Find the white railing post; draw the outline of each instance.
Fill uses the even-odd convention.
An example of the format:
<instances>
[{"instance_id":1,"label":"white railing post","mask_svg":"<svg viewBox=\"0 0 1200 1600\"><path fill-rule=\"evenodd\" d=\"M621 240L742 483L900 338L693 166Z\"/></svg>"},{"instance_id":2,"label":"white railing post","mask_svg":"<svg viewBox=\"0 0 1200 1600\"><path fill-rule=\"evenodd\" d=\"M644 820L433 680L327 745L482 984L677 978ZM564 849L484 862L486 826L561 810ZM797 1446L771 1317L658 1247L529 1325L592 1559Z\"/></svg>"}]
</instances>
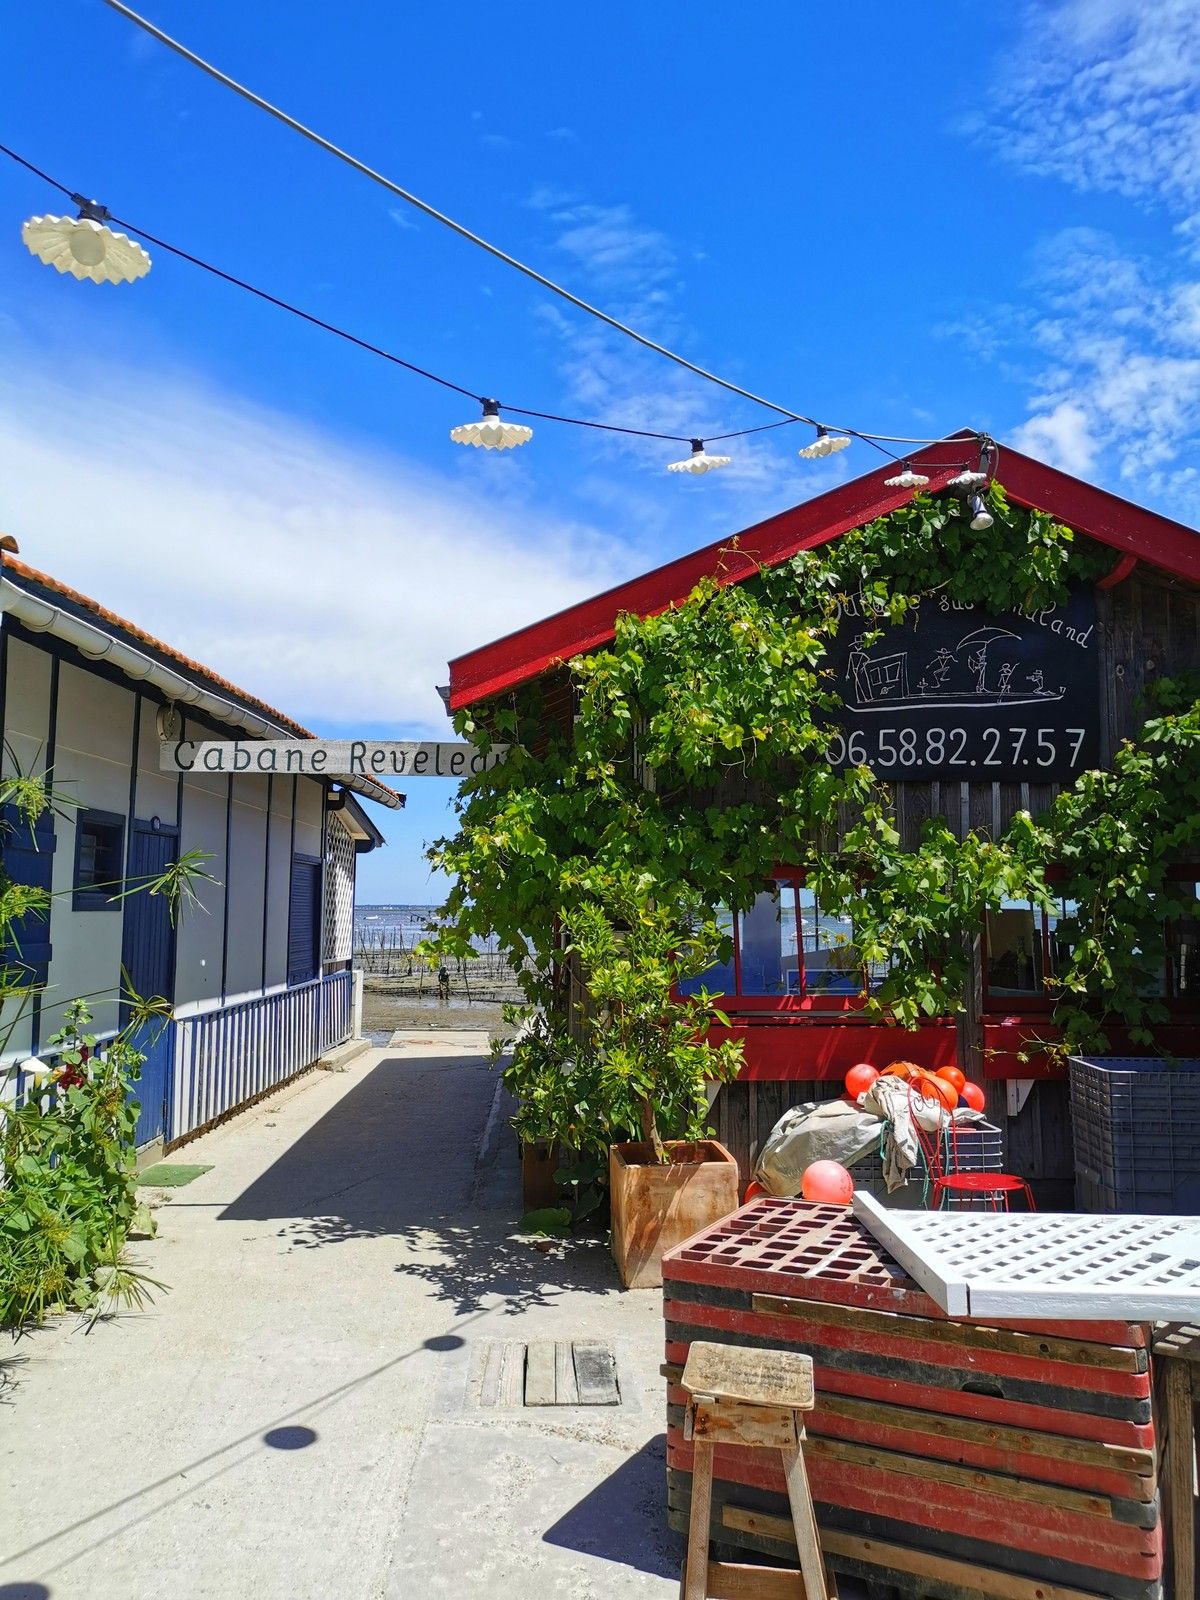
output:
<instances>
[{"instance_id":1,"label":"white railing post","mask_svg":"<svg viewBox=\"0 0 1200 1600\"><path fill-rule=\"evenodd\" d=\"M352 988L351 1019L350 1035L351 1039L358 1039L362 1037L363 998L364 990L364 975L362 969L356 969L351 972Z\"/></svg>"}]
</instances>

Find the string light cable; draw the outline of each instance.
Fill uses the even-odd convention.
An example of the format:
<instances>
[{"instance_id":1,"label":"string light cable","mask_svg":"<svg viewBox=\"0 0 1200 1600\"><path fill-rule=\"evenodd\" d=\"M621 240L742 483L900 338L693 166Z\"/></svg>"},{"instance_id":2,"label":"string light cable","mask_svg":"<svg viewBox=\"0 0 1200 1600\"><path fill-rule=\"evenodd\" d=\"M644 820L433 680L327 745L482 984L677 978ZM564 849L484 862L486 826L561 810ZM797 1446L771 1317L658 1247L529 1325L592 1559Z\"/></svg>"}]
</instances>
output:
<instances>
[{"instance_id":1,"label":"string light cable","mask_svg":"<svg viewBox=\"0 0 1200 1600\"><path fill-rule=\"evenodd\" d=\"M691 456L669 465L671 471L701 472L729 464L730 457L707 455L703 445L728 441L807 422L807 418L786 416L772 422L698 439L692 436L642 428L515 405L500 406L496 400L426 368L242 278L128 220L118 217L75 191L2 142L0 152L72 201L86 218L117 225L155 247L264 302L346 342L481 406L482 419L450 430L455 442L493 449L506 449L527 441L533 430L502 422L498 415L502 408L507 414L625 436L692 445ZM897 459L872 436L861 436L892 459Z\"/></svg>"},{"instance_id":2,"label":"string light cable","mask_svg":"<svg viewBox=\"0 0 1200 1600\"><path fill-rule=\"evenodd\" d=\"M516 271L645 348L737 396L779 414L786 422L803 422L817 430L817 439L802 454L819 457L846 447L837 437L858 438L865 442L924 446L943 441L904 437L840 427L826 423L754 393L702 367L614 317L449 216L227 74L120 0L103 0L106 5L206 75L390 193Z\"/></svg>"}]
</instances>

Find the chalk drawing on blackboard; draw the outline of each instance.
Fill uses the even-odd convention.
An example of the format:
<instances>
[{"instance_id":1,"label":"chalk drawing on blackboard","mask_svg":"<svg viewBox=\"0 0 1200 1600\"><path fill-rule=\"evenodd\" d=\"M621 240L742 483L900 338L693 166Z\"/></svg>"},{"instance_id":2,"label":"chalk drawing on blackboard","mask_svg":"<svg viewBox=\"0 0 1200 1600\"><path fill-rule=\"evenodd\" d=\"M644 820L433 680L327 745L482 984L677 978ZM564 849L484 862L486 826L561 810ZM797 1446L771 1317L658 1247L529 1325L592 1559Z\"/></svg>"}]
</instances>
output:
<instances>
[{"instance_id":1,"label":"chalk drawing on blackboard","mask_svg":"<svg viewBox=\"0 0 1200 1600\"><path fill-rule=\"evenodd\" d=\"M862 634L854 639L845 667L846 707L862 712L886 711L899 706L927 708L952 707L965 709L1059 701L1067 693L1065 684L1053 689L1046 686L1042 668L1026 671L1020 659L1023 636L1008 629L989 625L965 635L952 650L944 646L920 667L915 686L909 681L913 667L910 649L873 655L865 649Z\"/></svg>"}]
</instances>

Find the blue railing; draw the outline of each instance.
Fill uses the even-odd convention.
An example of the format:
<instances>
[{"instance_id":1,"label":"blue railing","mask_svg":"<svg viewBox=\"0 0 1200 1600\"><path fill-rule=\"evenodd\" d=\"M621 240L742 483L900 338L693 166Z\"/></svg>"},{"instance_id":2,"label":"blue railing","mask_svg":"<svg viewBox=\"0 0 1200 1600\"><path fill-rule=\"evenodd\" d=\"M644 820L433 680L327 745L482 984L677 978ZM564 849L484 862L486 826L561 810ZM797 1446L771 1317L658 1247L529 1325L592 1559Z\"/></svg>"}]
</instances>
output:
<instances>
[{"instance_id":1,"label":"blue railing","mask_svg":"<svg viewBox=\"0 0 1200 1600\"><path fill-rule=\"evenodd\" d=\"M184 1137L294 1076L351 1036L353 974L347 970L272 994L175 1021L174 1073L168 1098L166 1136L168 1142Z\"/></svg>"},{"instance_id":2,"label":"blue railing","mask_svg":"<svg viewBox=\"0 0 1200 1600\"><path fill-rule=\"evenodd\" d=\"M272 994L171 1021L147 1024L145 1037L136 1043L146 1056L133 1093L140 1103L135 1143L141 1147L160 1137L169 1142L185 1137L304 1070L329 1050L351 1038L353 1023L353 974L347 970ZM33 1077L18 1063L0 1067L0 1116L5 1101L22 1103L34 1089ZM45 1051L38 1056L41 1070L57 1065L57 1052ZM41 1090L45 1104L54 1097L52 1087ZM111 1035L105 1035L96 1045L101 1051Z\"/></svg>"}]
</instances>

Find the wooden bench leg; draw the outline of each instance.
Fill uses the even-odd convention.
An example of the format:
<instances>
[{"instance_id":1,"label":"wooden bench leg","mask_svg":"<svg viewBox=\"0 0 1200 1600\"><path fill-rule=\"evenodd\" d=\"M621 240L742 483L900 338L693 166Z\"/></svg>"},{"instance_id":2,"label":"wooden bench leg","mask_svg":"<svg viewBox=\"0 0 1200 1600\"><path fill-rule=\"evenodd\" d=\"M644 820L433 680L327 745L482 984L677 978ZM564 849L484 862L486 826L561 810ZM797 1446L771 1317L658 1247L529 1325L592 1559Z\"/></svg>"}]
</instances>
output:
<instances>
[{"instance_id":1,"label":"wooden bench leg","mask_svg":"<svg viewBox=\"0 0 1200 1600\"><path fill-rule=\"evenodd\" d=\"M713 1475L714 1445L709 1441L695 1440L694 1447L691 1500L688 1542L681 1600L706 1600Z\"/></svg>"},{"instance_id":2,"label":"wooden bench leg","mask_svg":"<svg viewBox=\"0 0 1200 1600\"><path fill-rule=\"evenodd\" d=\"M800 1567L808 1600L831 1600L801 1444L798 1448L782 1451L788 1494L799 1555Z\"/></svg>"},{"instance_id":3,"label":"wooden bench leg","mask_svg":"<svg viewBox=\"0 0 1200 1600\"><path fill-rule=\"evenodd\" d=\"M1167 1358L1163 1361L1167 1419L1167 1476L1170 1492L1175 1595L1193 1596L1195 1583L1194 1497L1193 1476L1195 1470L1192 1377L1189 1362L1176 1358Z\"/></svg>"}]
</instances>

